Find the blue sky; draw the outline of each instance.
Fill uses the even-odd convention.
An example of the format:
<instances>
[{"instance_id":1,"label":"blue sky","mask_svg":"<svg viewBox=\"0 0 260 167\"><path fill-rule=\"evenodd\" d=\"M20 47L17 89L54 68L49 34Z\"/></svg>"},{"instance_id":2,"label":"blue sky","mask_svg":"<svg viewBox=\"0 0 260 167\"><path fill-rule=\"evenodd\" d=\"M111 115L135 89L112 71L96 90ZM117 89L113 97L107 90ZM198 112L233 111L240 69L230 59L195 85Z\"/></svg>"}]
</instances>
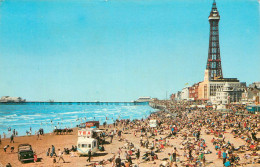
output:
<instances>
[{"instance_id":1,"label":"blue sky","mask_svg":"<svg viewBox=\"0 0 260 167\"><path fill-rule=\"evenodd\" d=\"M0 5L0 96L20 96L29 100L44 100L53 99L57 101L129 101L134 100L141 96L147 96L165 98L166 90L170 94L183 88L185 83L192 84L203 80L208 51L209 35L209 27L208 18L212 4L212 0L111 0L106 1L102 0L4 0ZM217 6L221 17L220 24L220 47L223 71L224 77L235 77L248 84L260 80L260 55L260 10L258 0L217 0Z\"/></svg>"}]
</instances>

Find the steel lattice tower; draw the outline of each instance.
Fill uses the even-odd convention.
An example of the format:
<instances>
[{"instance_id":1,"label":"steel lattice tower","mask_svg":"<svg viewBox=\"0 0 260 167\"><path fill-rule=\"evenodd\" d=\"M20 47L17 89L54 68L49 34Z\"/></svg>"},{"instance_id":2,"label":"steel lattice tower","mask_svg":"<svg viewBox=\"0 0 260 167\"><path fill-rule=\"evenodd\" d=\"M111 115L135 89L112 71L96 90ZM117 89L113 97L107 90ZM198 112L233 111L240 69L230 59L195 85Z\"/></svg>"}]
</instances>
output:
<instances>
[{"instance_id":1,"label":"steel lattice tower","mask_svg":"<svg viewBox=\"0 0 260 167\"><path fill-rule=\"evenodd\" d=\"M220 18L220 16L217 9L215 0L213 2L213 3L211 12L209 17L210 29L209 47L208 54L207 66L206 68L209 72L209 78L210 80L214 80L214 78L223 78L221 63L220 51L219 44L219 30L218 25Z\"/></svg>"}]
</instances>

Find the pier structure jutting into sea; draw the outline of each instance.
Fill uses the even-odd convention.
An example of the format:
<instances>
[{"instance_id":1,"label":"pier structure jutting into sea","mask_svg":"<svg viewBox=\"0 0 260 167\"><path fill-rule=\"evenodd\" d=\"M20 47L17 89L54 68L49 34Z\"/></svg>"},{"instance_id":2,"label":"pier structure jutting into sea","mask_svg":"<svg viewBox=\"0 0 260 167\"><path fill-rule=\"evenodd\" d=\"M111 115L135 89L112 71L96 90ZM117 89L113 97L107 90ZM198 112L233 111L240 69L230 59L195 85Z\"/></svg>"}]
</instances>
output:
<instances>
[{"instance_id":1,"label":"pier structure jutting into sea","mask_svg":"<svg viewBox=\"0 0 260 167\"><path fill-rule=\"evenodd\" d=\"M111 105L126 106L143 105L149 105L149 102L0 102L0 105Z\"/></svg>"}]
</instances>

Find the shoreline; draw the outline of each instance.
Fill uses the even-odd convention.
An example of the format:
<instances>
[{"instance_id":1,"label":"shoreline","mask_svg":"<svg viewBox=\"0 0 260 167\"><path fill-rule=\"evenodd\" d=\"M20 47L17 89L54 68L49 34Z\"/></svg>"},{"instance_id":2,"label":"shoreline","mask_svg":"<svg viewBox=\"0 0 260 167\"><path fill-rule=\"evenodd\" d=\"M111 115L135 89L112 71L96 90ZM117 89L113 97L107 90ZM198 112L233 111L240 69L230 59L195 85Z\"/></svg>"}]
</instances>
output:
<instances>
[{"instance_id":1,"label":"shoreline","mask_svg":"<svg viewBox=\"0 0 260 167\"><path fill-rule=\"evenodd\" d=\"M107 102L103 101L91 102L52 102L36 101L30 101L26 102L0 102L0 105L149 105L149 102L140 102L136 101L130 102L123 102L125 101L119 102Z\"/></svg>"},{"instance_id":2,"label":"shoreline","mask_svg":"<svg viewBox=\"0 0 260 167\"><path fill-rule=\"evenodd\" d=\"M18 136L26 136L26 131L30 132L33 136L39 129L44 129L44 133L50 133L55 129L55 125L59 129L70 128L75 127L81 123L94 120L99 121L102 125L103 122L112 123L120 117L122 119L130 118L131 119L141 118L149 115L153 108L148 105L134 105L129 106L127 105L119 106L112 104L107 106L105 105L81 105L76 104L76 105L28 105L15 105L9 107L8 105L2 106L2 111L0 121L3 126L0 127L0 134L3 139L3 131L8 139L12 135L14 129L18 132ZM9 112L10 107L14 111ZM11 127L11 131L7 130ZM130 109L131 113L129 114Z\"/></svg>"},{"instance_id":3,"label":"shoreline","mask_svg":"<svg viewBox=\"0 0 260 167\"><path fill-rule=\"evenodd\" d=\"M154 109L154 112L152 112L145 118L143 119L145 120L152 114L154 114L159 112L161 111L157 109L159 108L155 108L149 105L150 107ZM30 135L22 135L14 136L15 138L22 137L36 136L38 135L32 134ZM103 125L104 122L108 122L106 121L103 121L102 123L101 121L99 127L102 127L98 129L102 129L104 128ZM53 131L51 132L44 133L44 135L52 135L54 132ZM0 134L2 138L2 141L5 140L10 139L10 137L3 138L4 137ZM77 130L79 125L75 126L77 127L67 128L70 129ZM113 126L113 123L108 123L110 124L106 124L106 126ZM65 129L63 128L57 128L60 129ZM142 119L138 119L136 120L140 120ZM9 132L12 133L12 132L13 131Z\"/></svg>"}]
</instances>

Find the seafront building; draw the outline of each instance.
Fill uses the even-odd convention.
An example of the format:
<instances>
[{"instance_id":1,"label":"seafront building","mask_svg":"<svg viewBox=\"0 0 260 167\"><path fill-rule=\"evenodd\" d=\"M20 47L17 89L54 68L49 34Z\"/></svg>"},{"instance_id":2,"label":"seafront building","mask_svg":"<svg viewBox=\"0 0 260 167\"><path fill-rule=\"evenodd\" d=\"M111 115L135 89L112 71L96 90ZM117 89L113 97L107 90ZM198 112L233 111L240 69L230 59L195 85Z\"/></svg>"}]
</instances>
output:
<instances>
[{"instance_id":1,"label":"seafront building","mask_svg":"<svg viewBox=\"0 0 260 167\"><path fill-rule=\"evenodd\" d=\"M197 101L198 99L198 90L200 82L198 83L193 84L190 88L189 86L189 99L192 100Z\"/></svg>"},{"instance_id":2,"label":"seafront building","mask_svg":"<svg viewBox=\"0 0 260 167\"><path fill-rule=\"evenodd\" d=\"M182 89L181 94L181 100L189 100L189 87L186 87Z\"/></svg>"},{"instance_id":3,"label":"seafront building","mask_svg":"<svg viewBox=\"0 0 260 167\"><path fill-rule=\"evenodd\" d=\"M249 87L245 89L245 90L242 94L242 100L241 98L242 103L246 103L249 102L257 104L260 104L260 98L259 100L260 94L260 88L254 87L250 87L250 84Z\"/></svg>"},{"instance_id":4,"label":"seafront building","mask_svg":"<svg viewBox=\"0 0 260 167\"><path fill-rule=\"evenodd\" d=\"M260 89L260 82L254 82L248 86L250 87L248 88L255 88Z\"/></svg>"},{"instance_id":5,"label":"seafront building","mask_svg":"<svg viewBox=\"0 0 260 167\"><path fill-rule=\"evenodd\" d=\"M216 96L213 96L211 100L212 103L215 104L224 104L224 105L232 103L238 103L240 102L242 97L242 92L243 94L244 90L243 88L235 87L231 86L229 82L226 82L222 89L221 88L217 89L216 94Z\"/></svg>"},{"instance_id":6,"label":"seafront building","mask_svg":"<svg viewBox=\"0 0 260 167\"><path fill-rule=\"evenodd\" d=\"M204 81L203 81L199 83L198 92L198 100L208 100L214 103L216 98L217 92L220 93L225 89L223 89L224 85L228 85L231 89L228 91L234 91L239 90L237 89L244 91L245 87L246 89L246 84L245 82L241 82L235 78L221 78L210 80L210 78L208 70L206 68L205 72ZM241 94L239 98L240 100L242 96L242 94ZM233 93L236 94L235 92Z\"/></svg>"}]
</instances>

